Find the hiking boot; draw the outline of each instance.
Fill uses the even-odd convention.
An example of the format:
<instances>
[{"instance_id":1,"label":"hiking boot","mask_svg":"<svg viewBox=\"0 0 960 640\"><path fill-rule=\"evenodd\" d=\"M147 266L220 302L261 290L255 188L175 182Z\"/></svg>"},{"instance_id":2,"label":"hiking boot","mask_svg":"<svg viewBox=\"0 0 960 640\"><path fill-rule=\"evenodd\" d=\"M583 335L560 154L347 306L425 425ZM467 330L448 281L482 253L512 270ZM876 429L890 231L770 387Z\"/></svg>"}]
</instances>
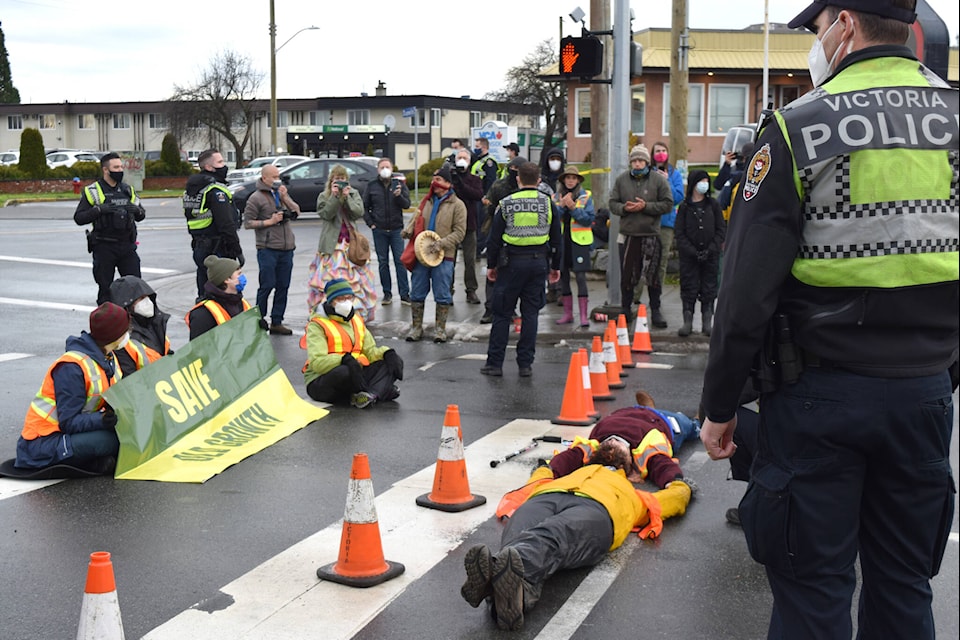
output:
<instances>
[{"instance_id":1,"label":"hiking boot","mask_svg":"<svg viewBox=\"0 0 960 640\"><path fill-rule=\"evenodd\" d=\"M276 335L292 335L293 331L289 328L285 326L281 323L275 323L270 325L269 333Z\"/></svg>"},{"instance_id":2,"label":"hiking boot","mask_svg":"<svg viewBox=\"0 0 960 640\"><path fill-rule=\"evenodd\" d=\"M523 611L523 567L522 560L517 550L511 547L506 547L492 558L493 567L495 572L491 580L498 627L504 630L518 630L522 628L524 620Z\"/></svg>"},{"instance_id":3,"label":"hiking boot","mask_svg":"<svg viewBox=\"0 0 960 640\"><path fill-rule=\"evenodd\" d=\"M470 304L480 304L481 301L474 291L467 291L466 296L466 301Z\"/></svg>"},{"instance_id":4,"label":"hiking boot","mask_svg":"<svg viewBox=\"0 0 960 640\"><path fill-rule=\"evenodd\" d=\"M468 550L464 560L467 579L461 588L461 595L471 607L477 608L488 596L493 594L491 583L491 553L486 545L476 545Z\"/></svg>"},{"instance_id":5,"label":"hiking boot","mask_svg":"<svg viewBox=\"0 0 960 640\"><path fill-rule=\"evenodd\" d=\"M532 367L526 366L528 367L519 367L519 377L532 377Z\"/></svg>"},{"instance_id":6,"label":"hiking boot","mask_svg":"<svg viewBox=\"0 0 960 640\"><path fill-rule=\"evenodd\" d=\"M502 368L489 365L485 365L485 366L481 368L480 372L484 375L496 377L502 377Z\"/></svg>"},{"instance_id":7,"label":"hiking boot","mask_svg":"<svg viewBox=\"0 0 960 640\"><path fill-rule=\"evenodd\" d=\"M651 322L654 327L659 328L667 328L668 324L659 307L657 308L651 308Z\"/></svg>"},{"instance_id":8,"label":"hiking boot","mask_svg":"<svg viewBox=\"0 0 960 640\"><path fill-rule=\"evenodd\" d=\"M377 397L373 394L365 391L361 391L352 395L350 402L352 406L361 409L365 408L372 405L377 401Z\"/></svg>"},{"instance_id":9,"label":"hiking boot","mask_svg":"<svg viewBox=\"0 0 960 640\"><path fill-rule=\"evenodd\" d=\"M479 322L481 324L491 324L492 322L492 313L485 313L481 318Z\"/></svg>"}]
</instances>

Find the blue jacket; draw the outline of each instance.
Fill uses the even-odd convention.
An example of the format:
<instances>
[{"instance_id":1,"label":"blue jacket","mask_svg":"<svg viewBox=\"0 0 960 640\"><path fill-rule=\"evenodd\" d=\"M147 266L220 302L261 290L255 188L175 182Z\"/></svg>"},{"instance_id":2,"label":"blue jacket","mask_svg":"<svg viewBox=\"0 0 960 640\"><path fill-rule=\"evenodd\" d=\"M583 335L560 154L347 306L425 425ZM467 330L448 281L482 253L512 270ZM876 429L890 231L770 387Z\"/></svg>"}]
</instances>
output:
<instances>
[{"instance_id":1,"label":"blue jacket","mask_svg":"<svg viewBox=\"0 0 960 640\"><path fill-rule=\"evenodd\" d=\"M681 174L673 165L667 164L668 180L675 205L670 213L664 214L661 218L661 227L674 228L677 212L677 208L684 198L684 191L683 178Z\"/></svg>"}]
</instances>

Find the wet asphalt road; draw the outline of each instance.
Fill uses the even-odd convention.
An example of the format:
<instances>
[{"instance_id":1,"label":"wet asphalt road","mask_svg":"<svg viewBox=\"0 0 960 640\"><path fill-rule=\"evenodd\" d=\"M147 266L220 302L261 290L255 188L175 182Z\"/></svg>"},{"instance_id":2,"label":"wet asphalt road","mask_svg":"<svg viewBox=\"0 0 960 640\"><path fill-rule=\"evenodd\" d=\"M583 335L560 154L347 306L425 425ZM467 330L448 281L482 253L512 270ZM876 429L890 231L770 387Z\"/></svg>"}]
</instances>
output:
<instances>
[{"instance_id":1,"label":"wet asphalt road","mask_svg":"<svg viewBox=\"0 0 960 640\"><path fill-rule=\"evenodd\" d=\"M539 343L534 378L519 379L509 353L503 379L484 378L478 372L486 348L477 308L462 303L462 290L452 313L457 339L447 345L402 342L408 311L399 305L381 310L374 333L402 354L407 367L400 400L363 411L341 409L200 485L90 479L63 482L0 500L0 638L7 640L75 637L89 552L103 549L112 552L127 639L139 638L199 602L212 611L222 610L221 589L314 533L335 525L342 516L351 457L360 450L370 455L374 490L378 496L435 463L444 409L449 402L459 405L467 449L517 418L548 420L559 412L571 349L588 345L589 334L544 339ZM740 530L724 523L723 512L738 501L745 485L726 481L727 465L709 461L695 442L680 449L681 464L701 489L686 515L668 523L660 541L630 541L598 569L567 572L553 578L518 638L764 638L771 599L762 570L749 559ZM0 394L0 450L11 458L26 408L50 363L62 352L64 335L84 328L96 294L81 230L71 221L72 202L0 208ZM458 533L445 556L359 625L353 637L369 639L502 637L482 609L472 610L459 596L465 550L480 542L497 546L501 524L490 518ZM173 314L169 331L175 348L187 340L180 318L193 301L193 266L176 200L148 201L148 220L141 227L140 250L146 278L158 292L161 307ZM705 353L668 344L643 360L666 368L632 370L615 402L597 405L602 412L632 403L633 388L650 389L660 406L692 413L696 408ZM938 637L958 637L958 562L956 519L941 574L934 582ZM317 607L286 631L290 637L328 637L324 626L355 615L353 609ZM278 360L301 394L303 354L293 338L272 337ZM297 270L304 269L313 253L318 226L308 219L297 222ZM295 275L287 324L298 328L306 319L305 288ZM502 464L503 473L525 474L541 451ZM307 576L336 557L336 545L321 557L304 558L301 569ZM390 558L415 566L418 546L413 541ZM240 232L250 263L246 273L256 273L252 233ZM379 598L375 590L357 592L358 600ZM955 429L951 455L956 475L957 441ZM258 586L264 598L272 585Z\"/></svg>"}]
</instances>

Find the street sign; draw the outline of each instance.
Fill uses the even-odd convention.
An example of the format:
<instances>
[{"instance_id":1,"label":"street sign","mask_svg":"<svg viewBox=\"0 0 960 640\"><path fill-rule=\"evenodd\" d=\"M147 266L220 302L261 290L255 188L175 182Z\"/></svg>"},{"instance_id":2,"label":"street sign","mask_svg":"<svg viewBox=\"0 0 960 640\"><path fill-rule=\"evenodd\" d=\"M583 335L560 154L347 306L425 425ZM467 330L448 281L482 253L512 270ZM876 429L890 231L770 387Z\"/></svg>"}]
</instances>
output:
<instances>
[{"instance_id":1,"label":"street sign","mask_svg":"<svg viewBox=\"0 0 960 640\"><path fill-rule=\"evenodd\" d=\"M416 107L407 107L402 109L402 117L414 117L416 114Z\"/></svg>"},{"instance_id":2,"label":"street sign","mask_svg":"<svg viewBox=\"0 0 960 640\"><path fill-rule=\"evenodd\" d=\"M566 37L561 40L560 57L560 76L574 76L586 78L598 75L602 72L603 62L603 44L597 37L589 36L585 37Z\"/></svg>"}]
</instances>

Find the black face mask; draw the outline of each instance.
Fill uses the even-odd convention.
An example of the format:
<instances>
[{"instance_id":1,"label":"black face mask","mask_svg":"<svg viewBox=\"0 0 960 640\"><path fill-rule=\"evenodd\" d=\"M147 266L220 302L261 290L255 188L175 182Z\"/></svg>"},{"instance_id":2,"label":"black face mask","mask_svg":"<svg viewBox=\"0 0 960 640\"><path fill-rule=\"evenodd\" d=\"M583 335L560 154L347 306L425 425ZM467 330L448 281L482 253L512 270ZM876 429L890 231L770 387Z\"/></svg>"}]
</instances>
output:
<instances>
[{"instance_id":1,"label":"black face mask","mask_svg":"<svg viewBox=\"0 0 960 640\"><path fill-rule=\"evenodd\" d=\"M213 175L219 183L220 182L225 183L228 171L228 167L225 165L218 168L216 168L212 171Z\"/></svg>"},{"instance_id":2,"label":"black face mask","mask_svg":"<svg viewBox=\"0 0 960 640\"><path fill-rule=\"evenodd\" d=\"M109 171L109 176L114 182L118 184L122 182L124 175L124 171Z\"/></svg>"}]
</instances>

